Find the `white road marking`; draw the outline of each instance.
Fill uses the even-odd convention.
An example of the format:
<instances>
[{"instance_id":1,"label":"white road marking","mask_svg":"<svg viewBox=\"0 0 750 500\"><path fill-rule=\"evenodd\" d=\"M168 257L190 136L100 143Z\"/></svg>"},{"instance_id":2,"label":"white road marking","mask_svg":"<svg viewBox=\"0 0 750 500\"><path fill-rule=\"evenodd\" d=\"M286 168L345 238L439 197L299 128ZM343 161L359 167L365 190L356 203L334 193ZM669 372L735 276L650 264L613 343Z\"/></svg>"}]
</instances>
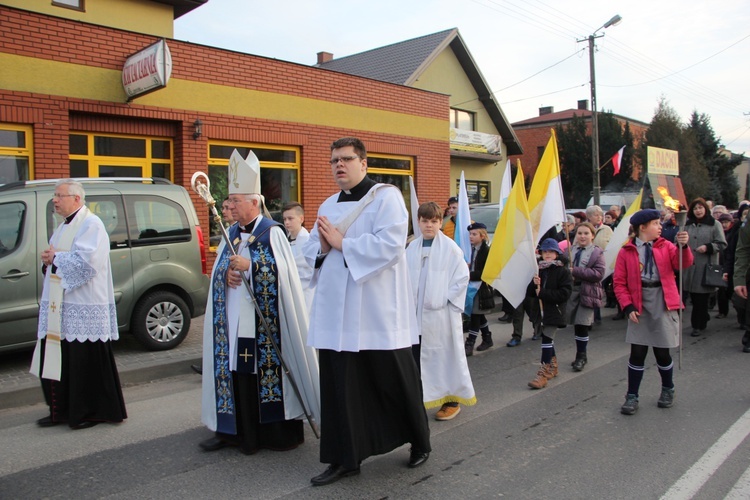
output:
<instances>
[{"instance_id":1,"label":"white road marking","mask_svg":"<svg viewBox=\"0 0 750 500\"><path fill-rule=\"evenodd\" d=\"M693 498L724 462L745 439L750 433L750 409L740 417L692 467L662 496L662 500L685 500ZM739 486L745 494L735 498L748 498L748 487L750 487L750 475L747 471L738 482L732 492ZM742 484L744 478L744 487Z\"/></svg>"}]
</instances>

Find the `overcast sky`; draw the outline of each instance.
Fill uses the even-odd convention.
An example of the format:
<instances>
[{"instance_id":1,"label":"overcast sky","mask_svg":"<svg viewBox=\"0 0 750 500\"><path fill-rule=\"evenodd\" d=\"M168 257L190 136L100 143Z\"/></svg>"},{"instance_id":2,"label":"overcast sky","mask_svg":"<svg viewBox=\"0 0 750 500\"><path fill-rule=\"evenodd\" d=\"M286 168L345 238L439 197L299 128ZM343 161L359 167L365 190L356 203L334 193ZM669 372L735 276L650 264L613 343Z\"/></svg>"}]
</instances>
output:
<instances>
[{"instance_id":1,"label":"overcast sky","mask_svg":"<svg viewBox=\"0 0 750 500\"><path fill-rule=\"evenodd\" d=\"M617 13L624 18L620 24L598 32L596 58L597 108L649 123L662 95L686 124L693 110L709 115L716 134L731 151L750 154L750 5L747 0L631 0L624 2L593 0L348 0L287 1L213 0L175 21L176 39L308 65L316 64L316 52L326 51L340 57L456 27L511 123L537 116L539 106L554 106L555 112L576 107L577 100L590 99L588 42L576 43L586 38Z\"/></svg>"}]
</instances>

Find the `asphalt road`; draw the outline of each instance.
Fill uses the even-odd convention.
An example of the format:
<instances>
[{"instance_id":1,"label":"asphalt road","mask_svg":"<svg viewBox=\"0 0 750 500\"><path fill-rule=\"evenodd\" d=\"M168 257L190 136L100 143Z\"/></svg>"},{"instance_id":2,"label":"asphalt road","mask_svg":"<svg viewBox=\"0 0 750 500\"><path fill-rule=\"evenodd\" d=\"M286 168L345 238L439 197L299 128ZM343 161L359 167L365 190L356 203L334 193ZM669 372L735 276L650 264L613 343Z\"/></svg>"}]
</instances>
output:
<instances>
[{"instance_id":1,"label":"asphalt road","mask_svg":"<svg viewBox=\"0 0 750 500\"><path fill-rule=\"evenodd\" d=\"M101 425L80 432L61 427L40 429L32 423L47 412L42 403L0 410L0 439L4 455L0 467L0 498L400 498L515 498L524 499L639 498L750 498L750 396L745 382L750 355L739 351L740 332L730 319L712 320L706 335L696 338L686 335L681 370L675 370L676 402L672 409L656 408L661 383L651 353L641 389L641 408L634 417L619 414L626 388L628 347L624 342L624 324L605 317L603 325L592 331L588 364L582 373L574 373L570 367L575 348L572 327L559 332L556 341L561 373L545 390L532 391L526 385L537 369L540 345L525 338L518 348L506 348L511 326L497 323L493 314L491 325L497 346L468 360L479 402L448 423L432 420L435 410L429 410L433 449L429 462L417 469L407 469L408 446L364 461L361 474L326 487L313 488L308 480L326 467L318 461L318 443L308 428L304 446L289 452L264 451L248 457L231 448L204 454L196 444L211 434L200 424L200 379L187 373L125 388L129 419L122 425Z\"/></svg>"}]
</instances>

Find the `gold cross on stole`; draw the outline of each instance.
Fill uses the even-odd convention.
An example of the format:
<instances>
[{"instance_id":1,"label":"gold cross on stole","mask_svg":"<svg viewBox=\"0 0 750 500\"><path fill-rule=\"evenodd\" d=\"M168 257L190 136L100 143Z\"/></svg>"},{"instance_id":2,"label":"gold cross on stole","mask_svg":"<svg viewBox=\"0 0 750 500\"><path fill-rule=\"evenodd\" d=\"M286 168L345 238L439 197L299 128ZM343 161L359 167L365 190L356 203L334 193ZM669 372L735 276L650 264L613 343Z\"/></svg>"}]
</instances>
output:
<instances>
[{"instance_id":1,"label":"gold cross on stole","mask_svg":"<svg viewBox=\"0 0 750 500\"><path fill-rule=\"evenodd\" d=\"M248 363L248 358L252 358L253 354L249 353L247 348L246 347L244 353L239 354L239 357L243 357L244 358L244 362Z\"/></svg>"}]
</instances>

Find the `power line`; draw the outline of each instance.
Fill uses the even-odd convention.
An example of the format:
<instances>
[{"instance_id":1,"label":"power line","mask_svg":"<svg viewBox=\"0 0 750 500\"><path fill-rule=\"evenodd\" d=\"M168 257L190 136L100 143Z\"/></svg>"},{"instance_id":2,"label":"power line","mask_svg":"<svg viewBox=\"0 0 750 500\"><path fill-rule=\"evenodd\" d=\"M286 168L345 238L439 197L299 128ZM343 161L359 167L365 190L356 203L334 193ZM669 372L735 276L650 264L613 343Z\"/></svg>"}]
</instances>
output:
<instances>
[{"instance_id":1,"label":"power line","mask_svg":"<svg viewBox=\"0 0 750 500\"><path fill-rule=\"evenodd\" d=\"M559 93L578 88L583 87L587 85L587 83L582 83L582 84L555 91L547 93L515 100L500 103L501 105L510 104L536 98Z\"/></svg>"},{"instance_id":2,"label":"power line","mask_svg":"<svg viewBox=\"0 0 750 500\"><path fill-rule=\"evenodd\" d=\"M517 82L511 85L505 87L499 90L490 91L493 93L498 93L513 87L530 79L558 65L585 50L586 49L582 49L578 50L572 54L557 62ZM476 101L479 97L472 99L458 103L453 104L453 106L458 106L474 101Z\"/></svg>"},{"instance_id":3,"label":"power line","mask_svg":"<svg viewBox=\"0 0 750 500\"><path fill-rule=\"evenodd\" d=\"M614 88L621 87L630 87L642 85L655 82L664 79L674 76L698 65L724 52L730 48L738 44L748 38L750 38L750 35L746 35L746 36L736 42L721 50L697 62L679 70L669 74L647 81L638 83L623 85L608 85L606 86Z\"/></svg>"}]
</instances>

